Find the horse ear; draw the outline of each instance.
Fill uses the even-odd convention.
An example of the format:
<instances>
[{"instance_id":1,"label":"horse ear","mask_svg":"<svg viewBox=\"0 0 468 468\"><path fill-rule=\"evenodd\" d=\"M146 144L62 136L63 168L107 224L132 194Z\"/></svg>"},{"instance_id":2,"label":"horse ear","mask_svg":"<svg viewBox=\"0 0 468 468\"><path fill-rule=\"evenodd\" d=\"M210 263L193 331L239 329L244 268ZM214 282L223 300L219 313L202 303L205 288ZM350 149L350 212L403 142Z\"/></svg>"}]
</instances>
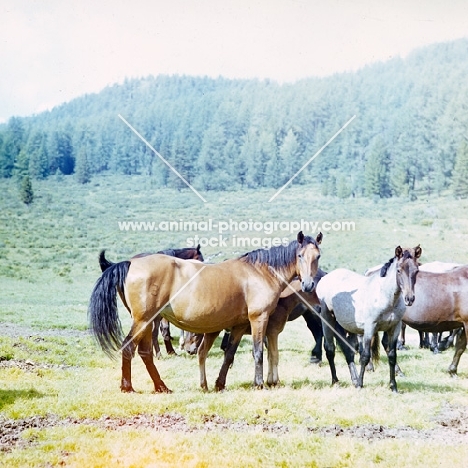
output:
<instances>
[{"instance_id":1,"label":"horse ear","mask_svg":"<svg viewBox=\"0 0 468 468\"><path fill-rule=\"evenodd\" d=\"M300 231L297 236L297 240L299 244L302 244L304 240L304 235L302 231Z\"/></svg>"},{"instance_id":2,"label":"horse ear","mask_svg":"<svg viewBox=\"0 0 468 468\"><path fill-rule=\"evenodd\" d=\"M397 246L399 247L396 247L395 252L395 257L400 258L401 258L402 254L403 254L403 250L402 250L401 246Z\"/></svg>"},{"instance_id":3,"label":"horse ear","mask_svg":"<svg viewBox=\"0 0 468 468\"><path fill-rule=\"evenodd\" d=\"M319 246L320 245L323 238L323 235L321 231L317 236L316 238L316 242Z\"/></svg>"},{"instance_id":4,"label":"horse ear","mask_svg":"<svg viewBox=\"0 0 468 468\"><path fill-rule=\"evenodd\" d=\"M422 253L422 249L419 244L418 245L415 249L415 258L420 258L420 257Z\"/></svg>"},{"instance_id":5,"label":"horse ear","mask_svg":"<svg viewBox=\"0 0 468 468\"><path fill-rule=\"evenodd\" d=\"M202 245L198 244L196 249L199 254L200 252L200 250L201 246Z\"/></svg>"}]
</instances>

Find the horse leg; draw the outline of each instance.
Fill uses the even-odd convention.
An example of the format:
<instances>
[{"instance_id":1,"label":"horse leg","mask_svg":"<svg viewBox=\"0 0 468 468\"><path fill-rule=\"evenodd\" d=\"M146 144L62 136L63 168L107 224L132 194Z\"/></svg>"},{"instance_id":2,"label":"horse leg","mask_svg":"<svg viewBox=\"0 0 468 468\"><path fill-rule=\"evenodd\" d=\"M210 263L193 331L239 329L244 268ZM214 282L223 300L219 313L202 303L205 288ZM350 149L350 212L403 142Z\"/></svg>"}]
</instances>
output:
<instances>
[{"instance_id":1,"label":"horse leg","mask_svg":"<svg viewBox=\"0 0 468 468\"><path fill-rule=\"evenodd\" d=\"M230 332L226 331L224 333L220 347L221 350L226 351L228 347L230 339Z\"/></svg>"},{"instance_id":2,"label":"horse leg","mask_svg":"<svg viewBox=\"0 0 468 468\"><path fill-rule=\"evenodd\" d=\"M230 333L225 333L223 338L224 346L224 359L217 379L215 383L215 391L221 391L225 389L226 379L229 368L233 365L234 357L241 339L244 334L248 331L249 325L245 326L233 327ZM227 339L225 339L227 335Z\"/></svg>"},{"instance_id":3,"label":"horse leg","mask_svg":"<svg viewBox=\"0 0 468 468\"><path fill-rule=\"evenodd\" d=\"M172 393L167 387L162 380L156 367L153 360L152 347L152 334L151 329L152 323L150 323L141 334L141 338L138 344L138 353L143 361L150 376L154 384L156 393Z\"/></svg>"},{"instance_id":4,"label":"horse leg","mask_svg":"<svg viewBox=\"0 0 468 468\"><path fill-rule=\"evenodd\" d=\"M219 333L218 331L213 333L205 334L198 350L198 355L200 378L200 386L204 391L208 391L208 388L206 376L206 370L205 366L206 360L207 355Z\"/></svg>"},{"instance_id":5,"label":"horse leg","mask_svg":"<svg viewBox=\"0 0 468 468\"><path fill-rule=\"evenodd\" d=\"M132 328L129 333L123 342L122 347L122 370L121 385L120 387L122 392L128 393L135 392L132 386L131 375L131 362L134 356L135 351L136 347L133 337Z\"/></svg>"},{"instance_id":6,"label":"horse leg","mask_svg":"<svg viewBox=\"0 0 468 468\"><path fill-rule=\"evenodd\" d=\"M170 324L166 319L162 318L160 322L160 326L161 334L163 338L166 349L167 354L170 355L176 355L176 353L173 347L172 342L172 338L170 334Z\"/></svg>"},{"instance_id":7,"label":"horse leg","mask_svg":"<svg viewBox=\"0 0 468 468\"><path fill-rule=\"evenodd\" d=\"M253 354L255 365L254 387L258 389L262 389L264 385L263 374L263 353L264 339L268 322L269 316L267 312L254 312L249 314L249 319L251 327L253 342Z\"/></svg>"},{"instance_id":8,"label":"horse leg","mask_svg":"<svg viewBox=\"0 0 468 468\"><path fill-rule=\"evenodd\" d=\"M437 333L431 333L432 337L430 341L430 349L434 354L438 354L439 352L439 348L438 344L439 334Z\"/></svg>"},{"instance_id":9,"label":"horse leg","mask_svg":"<svg viewBox=\"0 0 468 468\"><path fill-rule=\"evenodd\" d=\"M154 348L154 352L157 359L161 358L161 353L159 344L158 340L159 332L159 325L161 318L159 314L153 321L152 336L152 343Z\"/></svg>"},{"instance_id":10,"label":"horse leg","mask_svg":"<svg viewBox=\"0 0 468 468\"><path fill-rule=\"evenodd\" d=\"M316 311L310 311L308 308L303 315L307 325L313 336L315 341L315 347L312 349L311 354L310 363L316 364L320 364L322 360L323 334L322 325L319 317Z\"/></svg>"},{"instance_id":11,"label":"horse leg","mask_svg":"<svg viewBox=\"0 0 468 468\"><path fill-rule=\"evenodd\" d=\"M365 370L371 358L371 342L375 332L374 328L369 330L365 330L362 340L362 347L360 357L360 367L361 365L358 381L357 387L363 388L363 382Z\"/></svg>"},{"instance_id":12,"label":"horse leg","mask_svg":"<svg viewBox=\"0 0 468 468\"><path fill-rule=\"evenodd\" d=\"M400 332L399 325L397 325L394 330L388 333L389 342L388 347L388 351L387 353L390 371L390 387L393 392L398 393L397 386L395 377L397 356L397 344L399 332Z\"/></svg>"},{"instance_id":13,"label":"horse leg","mask_svg":"<svg viewBox=\"0 0 468 468\"><path fill-rule=\"evenodd\" d=\"M397 344L398 350L403 350L407 349L405 346L405 339L406 325L407 324L403 323L402 324L400 335L400 339Z\"/></svg>"},{"instance_id":14,"label":"horse leg","mask_svg":"<svg viewBox=\"0 0 468 468\"><path fill-rule=\"evenodd\" d=\"M347 337L347 332L338 324L336 324L337 343L344 355L348 366L351 378L353 385L357 387L358 383L358 377L356 368L354 360L356 347L358 344L356 343L357 337L355 334L349 334Z\"/></svg>"},{"instance_id":15,"label":"horse leg","mask_svg":"<svg viewBox=\"0 0 468 468\"><path fill-rule=\"evenodd\" d=\"M180 331L179 342L179 347L182 351L184 349L185 339L185 331L181 329Z\"/></svg>"},{"instance_id":16,"label":"horse leg","mask_svg":"<svg viewBox=\"0 0 468 468\"><path fill-rule=\"evenodd\" d=\"M336 320L333 314L329 311L324 302L321 301L321 316L323 333L324 341L324 346L327 359L330 369L332 377L332 385L339 381L337 377L335 364L334 360L335 356L335 345L334 336L336 325Z\"/></svg>"},{"instance_id":17,"label":"horse leg","mask_svg":"<svg viewBox=\"0 0 468 468\"><path fill-rule=\"evenodd\" d=\"M389 347L389 341L388 332L384 332L382 338L381 342L388 357ZM405 377L405 375L399 366L397 362L395 365L395 373L396 375L401 377ZM399 349L398 346L398 338L397 341L397 350Z\"/></svg>"},{"instance_id":18,"label":"horse leg","mask_svg":"<svg viewBox=\"0 0 468 468\"><path fill-rule=\"evenodd\" d=\"M455 343L455 351L453 359L448 369L449 374L454 378L457 374L457 369L460 359L466 348L467 344L467 329L468 323L465 323L464 326L465 327L461 334L458 337Z\"/></svg>"}]
</instances>

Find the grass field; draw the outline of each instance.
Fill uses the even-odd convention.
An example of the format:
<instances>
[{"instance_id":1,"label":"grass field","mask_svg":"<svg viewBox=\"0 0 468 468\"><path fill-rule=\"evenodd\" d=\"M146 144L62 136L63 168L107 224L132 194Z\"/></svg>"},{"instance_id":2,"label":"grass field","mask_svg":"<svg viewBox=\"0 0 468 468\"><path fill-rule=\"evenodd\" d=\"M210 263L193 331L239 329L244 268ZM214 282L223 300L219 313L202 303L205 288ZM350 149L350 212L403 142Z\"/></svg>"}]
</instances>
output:
<instances>
[{"instance_id":1,"label":"grass field","mask_svg":"<svg viewBox=\"0 0 468 468\"><path fill-rule=\"evenodd\" d=\"M118 222L145 221L249 222L319 222L355 222L354 231L324 230L321 265L327 271L343 266L358 271L390 259L396 246L423 246L423 262L437 260L468 263L468 201L421 196L414 202L396 199L377 201L358 199L340 200L322 197L315 187L289 187L269 204L273 192L266 190L202 194L208 200L205 204L191 192L154 189L148 177L99 177L87 185L76 184L71 176L61 181L51 180L34 184L35 202L27 208L19 202L14 181L3 181L0 196L0 387L0 466L27 466L285 466L338 467L371 466L464 466L468 452L466 439L468 411L468 367L465 356L461 361L458 379L451 379L446 371L452 357L452 351L434 355L417 347L417 333L410 333L410 349L399 353L398 360L407 377L397 378L400 392L395 396L388 388L388 367L385 357L374 373L365 375L365 388L359 391L352 387L343 356L337 356L339 385L331 388L329 367L309 365L309 354L314 342L302 319L289 323L280 338L280 387L256 392L252 387L254 369L249 336L243 340L223 393L203 392L199 389L197 359L183 354L157 361L158 368L173 395L153 395L151 382L138 356L134 361L134 395L119 393L120 363L106 358L87 333L87 304L94 283L100 274L96 255L106 247L110 261L124 260L135 253L184 246L195 233L206 239L219 238L218 231L121 231ZM202 247L206 259L215 262L255 249L233 245L235 237L294 239L296 234L277 227L268 234L262 231L233 229L225 231L226 245ZM212 389L223 357L216 343L207 360L208 382ZM120 311L124 329L130 327L128 312Z\"/></svg>"}]
</instances>

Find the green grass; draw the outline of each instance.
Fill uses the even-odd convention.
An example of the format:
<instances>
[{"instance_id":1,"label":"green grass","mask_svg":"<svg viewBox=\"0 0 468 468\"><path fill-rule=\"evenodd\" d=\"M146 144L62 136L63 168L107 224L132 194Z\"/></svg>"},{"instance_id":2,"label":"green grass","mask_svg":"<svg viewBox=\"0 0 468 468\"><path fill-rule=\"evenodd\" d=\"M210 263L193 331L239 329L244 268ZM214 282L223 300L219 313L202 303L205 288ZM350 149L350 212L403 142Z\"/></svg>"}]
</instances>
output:
<instances>
[{"instance_id":1,"label":"green grass","mask_svg":"<svg viewBox=\"0 0 468 468\"><path fill-rule=\"evenodd\" d=\"M155 395L148 375L138 355L134 361L134 394L120 394L120 362L107 359L87 333L87 305L93 285L100 273L96 255L104 247L110 260L119 261L139 252L185 246L189 232L125 232L118 229L118 221L225 220L246 221L355 221L355 232L324 231L321 265L326 271L343 266L360 272L391 257L396 246L423 246L423 262L434 260L468 262L468 201L449 198L422 197L414 202L394 199L375 202L363 199L339 200L320 196L317 187L288 187L272 204L267 202L275 191L265 190L203 194L208 202L203 204L192 192L154 189L146 177L98 177L87 185L79 185L66 176L63 183L52 180L34 183L35 201L29 208L19 204L15 183L4 180L0 197L0 362L0 415L19 420L37 415L96 420L105 417L130 417L135 415L180 414L194 427L202 427L206 418L215 415L235 423L249 424L250 430L197 429L188 433L129 428L111 431L86 422L78 425L31 429L22 434L26 443L10 452L0 453L0 465L11 466L197 466L427 466L427 460L457 466L468 456L466 446L427 440L388 439L371 442L346 436L325 438L308 429L339 425L344 428L369 424L427 430L435 427L434 416L447 404L468 407L468 369L465 356L461 361L458 380L450 378L446 371L452 357L452 350L436 356L416 348L416 335L410 333L411 350L399 353L399 362L407 377L397 379L400 393L393 396L388 387L388 367L385 357L374 373L365 374L365 388L359 391L352 387L343 356L337 355L339 385L332 388L328 366L311 366L308 360L313 341L302 319L289 323L280 338L280 387L257 392L252 389L253 367L250 337L244 338L227 380L227 391L203 393L199 388L197 358L184 355L157 360L157 367L173 395ZM227 247L206 247L201 250L210 261L219 261L253 249L232 246L232 231ZM212 389L223 357L217 342L207 360L208 383ZM288 432L278 434L262 430L262 424L287 426ZM18 336L2 336L1 326L18 326ZM35 363L31 369L6 365L14 361ZM122 308L120 316L126 330L130 325L130 315ZM296 233L286 233L279 229L270 235L293 239Z\"/></svg>"}]
</instances>

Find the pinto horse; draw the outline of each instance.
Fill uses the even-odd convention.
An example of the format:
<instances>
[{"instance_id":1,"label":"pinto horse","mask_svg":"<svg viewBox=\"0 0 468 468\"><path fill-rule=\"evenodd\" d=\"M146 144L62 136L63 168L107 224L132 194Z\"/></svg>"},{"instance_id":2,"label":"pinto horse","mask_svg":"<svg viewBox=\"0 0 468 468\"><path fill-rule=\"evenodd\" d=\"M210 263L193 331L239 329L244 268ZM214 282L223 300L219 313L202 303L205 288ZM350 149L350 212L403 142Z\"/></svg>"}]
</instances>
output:
<instances>
[{"instance_id":1,"label":"pinto horse","mask_svg":"<svg viewBox=\"0 0 468 468\"><path fill-rule=\"evenodd\" d=\"M321 232L316 239L304 235L301 230L296 239L288 245L256 250L219 264L208 264L157 254L136 258L115 264L102 273L92 292L88 311L90 328L104 352L112 356L117 351L122 351L122 368L121 391L134 392L131 377L131 364L136 348L152 380L156 392L170 392L161 378L153 360L151 326L155 317L160 314L179 328L198 333L218 334L221 329L230 328L234 332L251 325L255 366L254 386L258 388L263 388L263 341L269 317L277 303L281 292L296 275L300 278L302 291L310 291L315 287L313 279L317 271L320 252ZM116 295L118 290L124 304L131 313L133 321L130 331L122 342L123 334L118 314Z\"/></svg>"},{"instance_id":2,"label":"pinto horse","mask_svg":"<svg viewBox=\"0 0 468 468\"><path fill-rule=\"evenodd\" d=\"M171 355L175 355L176 353L173 347L171 339L169 322L165 319L158 315L153 321L152 337L155 354L158 359L161 355L158 338L160 329L161 331L167 354ZM184 259L191 259L203 262L204 258L200 249L200 243L196 248L191 247L176 249L167 249L156 252L156 253ZM103 272L112 265L114 264L105 258L105 250L102 250L99 255L99 262L102 273ZM138 258L150 255L153 253L140 253L131 258Z\"/></svg>"},{"instance_id":3,"label":"pinto horse","mask_svg":"<svg viewBox=\"0 0 468 468\"><path fill-rule=\"evenodd\" d=\"M397 341L406 307L413 304L415 297L414 289L418 272L418 260L422 249L418 246L413 249L396 248L394 257L382 267L379 275L364 276L343 268L335 270L325 276L318 285L316 291L321 303L321 311L326 353L332 376L332 384L338 381L334 362L335 350L334 337L336 322L352 334L363 335L363 343L360 359L361 369L358 377L354 362L354 350L350 347L344 347L345 354L352 380L356 387L362 387L365 369L371 358L371 344L373 336L379 331L386 331L389 337L387 352L390 371L390 388L397 393L397 386L395 378L396 354Z\"/></svg>"}]
</instances>

